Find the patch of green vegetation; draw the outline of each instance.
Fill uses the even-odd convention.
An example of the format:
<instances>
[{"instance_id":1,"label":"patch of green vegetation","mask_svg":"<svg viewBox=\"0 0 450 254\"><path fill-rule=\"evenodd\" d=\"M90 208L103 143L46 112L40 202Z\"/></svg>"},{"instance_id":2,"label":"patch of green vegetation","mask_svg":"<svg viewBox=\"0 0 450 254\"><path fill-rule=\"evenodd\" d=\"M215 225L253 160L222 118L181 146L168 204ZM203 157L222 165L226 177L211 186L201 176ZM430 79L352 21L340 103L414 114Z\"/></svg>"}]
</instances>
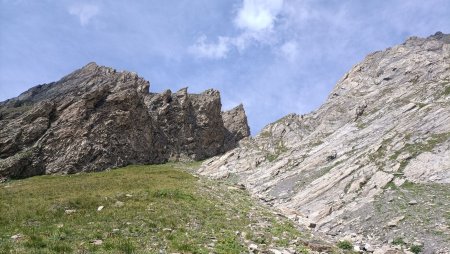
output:
<instances>
[{"instance_id":1,"label":"patch of green vegetation","mask_svg":"<svg viewBox=\"0 0 450 254\"><path fill-rule=\"evenodd\" d=\"M392 244L395 245L405 245L405 242L403 238L401 237L396 237L398 238L394 238Z\"/></svg>"},{"instance_id":2,"label":"patch of green vegetation","mask_svg":"<svg viewBox=\"0 0 450 254\"><path fill-rule=\"evenodd\" d=\"M419 245L413 245L410 247L410 251L416 254L421 253L423 249L423 247Z\"/></svg>"},{"instance_id":3,"label":"patch of green vegetation","mask_svg":"<svg viewBox=\"0 0 450 254\"><path fill-rule=\"evenodd\" d=\"M304 247L299 247L296 249L296 253L301 254L309 254L310 252L310 250Z\"/></svg>"},{"instance_id":4,"label":"patch of green vegetation","mask_svg":"<svg viewBox=\"0 0 450 254\"><path fill-rule=\"evenodd\" d=\"M280 141L277 146L274 153L270 153L266 155L266 161L267 159L270 163L271 162L275 160L279 157L279 155L287 151L288 151L287 147L284 145L282 141Z\"/></svg>"},{"instance_id":5,"label":"patch of green vegetation","mask_svg":"<svg viewBox=\"0 0 450 254\"><path fill-rule=\"evenodd\" d=\"M420 186L414 183L409 181L406 181L400 186L404 189L410 190L414 190L416 186L417 187Z\"/></svg>"},{"instance_id":6,"label":"patch of green vegetation","mask_svg":"<svg viewBox=\"0 0 450 254\"><path fill-rule=\"evenodd\" d=\"M450 85L448 85L450 82L446 83L443 84L446 85L447 85L444 90L443 95L447 96L450 95Z\"/></svg>"},{"instance_id":7,"label":"patch of green vegetation","mask_svg":"<svg viewBox=\"0 0 450 254\"><path fill-rule=\"evenodd\" d=\"M246 192L241 190L230 190L226 184L196 177L179 168L190 168L189 164L172 164L145 166L132 166L104 172L61 176L42 176L19 180L15 180L0 184L0 250L7 253L151 253L167 252L194 253L243 253L247 248L246 239L260 231L258 238L268 244L283 244L297 238L302 235L290 221L277 217L265 208L254 202ZM270 229L263 226L262 222L270 222ZM20 235L15 240L10 237ZM274 237L280 239L275 242ZM237 235L236 231L243 232ZM104 207L99 211L100 206Z\"/></svg>"},{"instance_id":8,"label":"patch of green vegetation","mask_svg":"<svg viewBox=\"0 0 450 254\"><path fill-rule=\"evenodd\" d=\"M271 222L274 226L269 229L268 230L269 234L277 236L279 239L275 241L278 246L283 247L287 247L289 243L289 239L285 236L293 235L297 235L295 236L299 237L303 235L294 227L292 223L281 222L277 222L274 218Z\"/></svg>"},{"instance_id":9,"label":"patch of green vegetation","mask_svg":"<svg viewBox=\"0 0 450 254\"><path fill-rule=\"evenodd\" d=\"M382 141L381 145L378 150L371 154L369 154L369 159L377 165L380 169L384 167L386 162L385 160L387 149L387 145L391 143L393 139L394 138L387 138Z\"/></svg>"},{"instance_id":10,"label":"patch of green vegetation","mask_svg":"<svg viewBox=\"0 0 450 254\"><path fill-rule=\"evenodd\" d=\"M418 109L420 109L428 105L429 104L419 102L415 104L420 108Z\"/></svg>"},{"instance_id":11,"label":"patch of green vegetation","mask_svg":"<svg viewBox=\"0 0 450 254\"><path fill-rule=\"evenodd\" d=\"M424 152L429 152L433 150L436 146L450 139L450 132L446 132L448 133L444 133L434 134L429 138L423 142L412 143L408 143L401 149L397 151L392 155L388 158L391 160L395 160L398 158L400 154L405 153L405 152L410 154L411 158L411 159L416 157L420 154ZM409 162L408 160L404 160L406 161L402 161L399 170L400 172L406 167ZM405 140L407 140L411 137L409 135L409 138Z\"/></svg>"},{"instance_id":12,"label":"patch of green vegetation","mask_svg":"<svg viewBox=\"0 0 450 254\"><path fill-rule=\"evenodd\" d=\"M383 188L383 189L387 189L398 190L398 188L393 181L390 181L390 182L386 184Z\"/></svg>"},{"instance_id":13,"label":"patch of green vegetation","mask_svg":"<svg viewBox=\"0 0 450 254\"><path fill-rule=\"evenodd\" d=\"M120 241L117 246L117 249L123 253L128 254L135 253L136 249L136 247L133 242L128 239L126 239L121 241Z\"/></svg>"},{"instance_id":14,"label":"patch of green vegetation","mask_svg":"<svg viewBox=\"0 0 450 254\"><path fill-rule=\"evenodd\" d=\"M445 218L447 222L447 224L450 228L450 211L447 211L445 215Z\"/></svg>"},{"instance_id":15,"label":"patch of green vegetation","mask_svg":"<svg viewBox=\"0 0 450 254\"><path fill-rule=\"evenodd\" d=\"M363 129L367 127L367 124L363 122L360 120L359 120L356 125L359 130Z\"/></svg>"},{"instance_id":16,"label":"patch of green vegetation","mask_svg":"<svg viewBox=\"0 0 450 254\"><path fill-rule=\"evenodd\" d=\"M187 199L193 200L195 199L194 196L188 193L184 193L184 192L178 189L173 190L171 189L160 189L162 190L158 190L153 193L153 197L158 198L174 199L181 200L189 200Z\"/></svg>"},{"instance_id":17,"label":"patch of green vegetation","mask_svg":"<svg viewBox=\"0 0 450 254\"><path fill-rule=\"evenodd\" d=\"M269 154L266 156L266 160L270 162L271 162L277 159L279 155L280 154Z\"/></svg>"},{"instance_id":18,"label":"patch of green vegetation","mask_svg":"<svg viewBox=\"0 0 450 254\"><path fill-rule=\"evenodd\" d=\"M268 138L272 136L272 133L269 131L264 131L262 132L258 135L262 138Z\"/></svg>"},{"instance_id":19,"label":"patch of green vegetation","mask_svg":"<svg viewBox=\"0 0 450 254\"><path fill-rule=\"evenodd\" d=\"M237 254L245 252L246 248L242 245L237 237L238 236L232 235L231 234L219 240L218 244L216 249L217 253L222 253L226 254L228 253L233 254Z\"/></svg>"},{"instance_id":20,"label":"patch of green vegetation","mask_svg":"<svg viewBox=\"0 0 450 254\"><path fill-rule=\"evenodd\" d=\"M337 247L344 250L351 250L353 249L353 245L350 241L344 240L345 241L340 241L337 243Z\"/></svg>"}]
</instances>

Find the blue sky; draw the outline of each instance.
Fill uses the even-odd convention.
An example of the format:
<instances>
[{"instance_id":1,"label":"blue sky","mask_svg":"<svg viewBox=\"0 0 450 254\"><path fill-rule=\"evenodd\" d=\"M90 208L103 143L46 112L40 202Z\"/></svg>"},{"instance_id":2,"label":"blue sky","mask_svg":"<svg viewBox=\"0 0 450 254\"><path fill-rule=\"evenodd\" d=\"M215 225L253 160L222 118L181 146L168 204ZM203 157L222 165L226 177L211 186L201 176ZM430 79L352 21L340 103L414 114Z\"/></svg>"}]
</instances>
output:
<instances>
[{"instance_id":1,"label":"blue sky","mask_svg":"<svg viewBox=\"0 0 450 254\"><path fill-rule=\"evenodd\" d=\"M69 0L0 0L0 101L13 97L33 86L54 81L92 61L121 70L134 71L151 82L151 91L158 92L168 89L175 91L188 85L190 92L200 92L208 88L221 90L223 108L229 109L241 102L245 105L253 135L257 133L262 127L289 113L307 113L322 104L337 81L347 71L371 52L402 43L407 37L415 35L424 37L439 31L450 33L450 0L327 0L159 0L136 0L132 1L120 0L77 1Z\"/></svg>"}]
</instances>

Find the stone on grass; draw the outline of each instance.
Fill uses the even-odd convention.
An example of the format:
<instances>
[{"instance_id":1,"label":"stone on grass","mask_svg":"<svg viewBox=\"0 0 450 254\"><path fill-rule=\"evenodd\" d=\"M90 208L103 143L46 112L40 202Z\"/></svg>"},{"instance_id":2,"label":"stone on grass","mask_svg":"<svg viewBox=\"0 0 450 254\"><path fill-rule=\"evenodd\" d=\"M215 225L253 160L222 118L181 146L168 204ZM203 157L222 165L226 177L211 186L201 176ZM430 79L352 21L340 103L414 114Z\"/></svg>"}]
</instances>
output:
<instances>
[{"instance_id":1,"label":"stone on grass","mask_svg":"<svg viewBox=\"0 0 450 254\"><path fill-rule=\"evenodd\" d=\"M97 239L90 241L91 244L96 245L102 245L103 244L103 240Z\"/></svg>"}]
</instances>

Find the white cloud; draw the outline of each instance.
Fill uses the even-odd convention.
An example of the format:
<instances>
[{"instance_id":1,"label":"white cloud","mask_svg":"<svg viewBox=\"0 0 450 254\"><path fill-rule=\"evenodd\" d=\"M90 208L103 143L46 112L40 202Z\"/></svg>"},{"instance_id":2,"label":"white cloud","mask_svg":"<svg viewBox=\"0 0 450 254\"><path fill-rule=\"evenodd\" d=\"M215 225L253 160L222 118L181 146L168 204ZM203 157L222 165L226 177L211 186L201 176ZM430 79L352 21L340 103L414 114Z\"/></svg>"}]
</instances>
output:
<instances>
[{"instance_id":1,"label":"white cloud","mask_svg":"<svg viewBox=\"0 0 450 254\"><path fill-rule=\"evenodd\" d=\"M230 49L230 39L226 37L219 37L218 41L215 43L207 43L206 41L207 37L203 35L197 39L196 43L189 48L189 52L194 55L198 57L205 58L218 59L225 58Z\"/></svg>"},{"instance_id":2,"label":"white cloud","mask_svg":"<svg viewBox=\"0 0 450 254\"><path fill-rule=\"evenodd\" d=\"M84 3L85 4L78 4L70 6L68 10L70 14L78 17L81 25L84 26L88 24L89 24L90 20L97 15L98 15L99 11L99 7L97 5Z\"/></svg>"},{"instance_id":3,"label":"white cloud","mask_svg":"<svg viewBox=\"0 0 450 254\"><path fill-rule=\"evenodd\" d=\"M237 26L238 27L245 30L256 31L260 31L268 29L272 29L277 16L281 10L283 6L283 0L244 0L242 8L239 10L237 15L234 21Z\"/></svg>"},{"instance_id":4,"label":"white cloud","mask_svg":"<svg viewBox=\"0 0 450 254\"><path fill-rule=\"evenodd\" d=\"M226 58L227 54L234 48L241 52L243 51L253 43L268 44L273 44L276 40L276 36L273 36L273 32L277 16L282 12L284 0L243 0L242 6L238 9L234 20L234 24L236 28L240 29L240 33L234 37L219 36L217 43L206 43L206 36L199 37L194 45L188 48L189 53L201 58L218 59Z\"/></svg>"}]
</instances>

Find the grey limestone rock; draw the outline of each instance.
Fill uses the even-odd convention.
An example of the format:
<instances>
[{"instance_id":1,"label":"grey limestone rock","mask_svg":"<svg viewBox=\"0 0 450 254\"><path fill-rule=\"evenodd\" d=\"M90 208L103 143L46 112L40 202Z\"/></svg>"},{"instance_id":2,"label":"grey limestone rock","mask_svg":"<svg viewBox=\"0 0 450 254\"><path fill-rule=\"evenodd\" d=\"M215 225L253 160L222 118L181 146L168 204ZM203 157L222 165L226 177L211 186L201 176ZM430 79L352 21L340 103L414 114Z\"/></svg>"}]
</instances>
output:
<instances>
[{"instance_id":1,"label":"grey limestone rock","mask_svg":"<svg viewBox=\"0 0 450 254\"><path fill-rule=\"evenodd\" d=\"M427 38L412 37L402 44L370 54L360 63L355 65L337 84L324 104L316 110L306 115L291 114L266 126L257 136L240 141L239 147L223 155L205 161L199 170L199 174L221 179L229 179L243 185L256 197L262 200L270 200L269 204L282 211L296 210L298 214L295 220L306 225L315 224L315 230L327 233L342 229L372 233L371 241L378 243L383 242L387 236L396 233L382 231L378 226L387 224L389 218L399 216L396 209L380 211L373 205L387 189L393 188L406 193L414 193L426 187L434 190L449 189L441 186L450 184L450 35L438 33ZM439 220L420 227L401 228L413 224L414 213L397 229L419 237L427 237L437 245L443 243L437 235L428 234L426 228L432 229ZM444 201L439 208L426 207L420 202L416 205L407 207L426 211L444 211L450 208ZM385 208L393 207L403 200L398 197ZM440 194L442 199L448 199L448 195ZM408 187L416 191L403 190ZM371 219L365 221L369 214Z\"/></svg>"}]
</instances>

